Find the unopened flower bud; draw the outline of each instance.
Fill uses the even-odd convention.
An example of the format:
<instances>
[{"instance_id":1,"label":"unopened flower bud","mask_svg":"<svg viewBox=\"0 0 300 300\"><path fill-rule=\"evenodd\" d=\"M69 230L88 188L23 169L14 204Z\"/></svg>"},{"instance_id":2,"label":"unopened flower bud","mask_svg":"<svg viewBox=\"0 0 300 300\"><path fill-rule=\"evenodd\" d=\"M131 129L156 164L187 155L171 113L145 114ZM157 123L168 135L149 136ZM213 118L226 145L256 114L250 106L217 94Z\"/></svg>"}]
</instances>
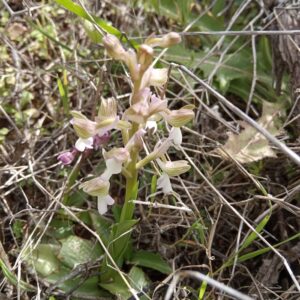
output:
<instances>
[{"instance_id":1,"label":"unopened flower bud","mask_svg":"<svg viewBox=\"0 0 300 300\"><path fill-rule=\"evenodd\" d=\"M132 136L126 145L125 148L130 152L133 148L140 149L143 147L143 141L142 137L144 136L146 132L145 130L141 128Z\"/></svg>"},{"instance_id":2,"label":"unopened flower bud","mask_svg":"<svg viewBox=\"0 0 300 300\"><path fill-rule=\"evenodd\" d=\"M191 167L186 160L170 161L168 161L164 162L159 159L157 159L157 161L159 165L163 172L164 172L170 176L178 176L188 171Z\"/></svg>"},{"instance_id":3,"label":"unopened flower bud","mask_svg":"<svg viewBox=\"0 0 300 300\"><path fill-rule=\"evenodd\" d=\"M167 48L177 44L181 42L181 37L178 33L174 32L171 32L159 38L155 37L151 37L146 40L145 43L146 44L152 47L158 47Z\"/></svg>"},{"instance_id":4,"label":"unopened flower bud","mask_svg":"<svg viewBox=\"0 0 300 300\"><path fill-rule=\"evenodd\" d=\"M181 41L181 37L178 33L174 32L171 32L163 36L162 40L161 47L170 47L174 45L179 44Z\"/></svg>"},{"instance_id":5,"label":"unopened flower bud","mask_svg":"<svg viewBox=\"0 0 300 300\"><path fill-rule=\"evenodd\" d=\"M164 115L164 116L167 122L171 125L175 127L179 127L183 126L193 119L194 117L194 112L190 109L185 108L183 107L182 109L169 111L170 112Z\"/></svg>"},{"instance_id":6,"label":"unopened flower bud","mask_svg":"<svg viewBox=\"0 0 300 300\"><path fill-rule=\"evenodd\" d=\"M109 181L105 180L100 177L98 177L91 180L85 182L80 185L79 188L83 189L84 192L92 196L106 196L108 193L110 185Z\"/></svg>"},{"instance_id":7,"label":"unopened flower bud","mask_svg":"<svg viewBox=\"0 0 300 300\"><path fill-rule=\"evenodd\" d=\"M123 59L129 70L132 80L137 80L139 77L139 65L137 59L137 55L134 50L130 49L129 50L125 52L124 59Z\"/></svg>"},{"instance_id":8,"label":"unopened flower bud","mask_svg":"<svg viewBox=\"0 0 300 300\"><path fill-rule=\"evenodd\" d=\"M158 86L158 87L163 85L167 82L168 78L168 69L166 68L161 68L159 69L152 69L151 75L150 78L150 85L153 86Z\"/></svg>"},{"instance_id":9,"label":"unopened flower bud","mask_svg":"<svg viewBox=\"0 0 300 300\"><path fill-rule=\"evenodd\" d=\"M168 77L168 69L166 68L158 68L160 69L154 68L149 68L144 74L142 80L141 86L142 88L150 86L153 86L160 87L167 83Z\"/></svg>"},{"instance_id":10,"label":"unopened flower bud","mask_svg":"<svg viewBox=\"0 0 300 300\"><path fill-rule=\"evenodd\" d=\"M144 44L140 46L138 50L138 62L141 66L141 70L142 74L151 64L153 59L153 49L149 46Z\"/></svg>"},{"instance_id":11,"label":"unopened flower bud","mask_svg":"<svg viewBox=\"0 0 300 300\"><path fill-rule=\"evenodd\" d=\"M63 165L70 165L74 160L78 152L78 150L76 149L71 150L73 151L68 151L60 154L57 158Z\"/></svg>"},{"instance_id":12,"label":"unopened flower bud","mask_svg":"<svg viewBox=\"0 0 300 300\"><path fill-rule=\"evenodd\" d=\"M125 52L125 50L117 37L113 35L108 34L102 39L103 43L103 44L107 51L110 57L117 60L122 60L124 56Z\"/></svg>"},{"instance_id":13,"label":"unopened flower bud","mask_svg":"<svg viewBox=\"0 0 300 300\"><path fill-rule=\"evenodd\" d=\"M141 168L152 161L158 158L163 156L168 150L172 144L172 142L170 139L166 139L162 142L158 142L153 151L150 153L144 158L136 164L136 168L139 169Z\"/></svg>"}]
</instances>

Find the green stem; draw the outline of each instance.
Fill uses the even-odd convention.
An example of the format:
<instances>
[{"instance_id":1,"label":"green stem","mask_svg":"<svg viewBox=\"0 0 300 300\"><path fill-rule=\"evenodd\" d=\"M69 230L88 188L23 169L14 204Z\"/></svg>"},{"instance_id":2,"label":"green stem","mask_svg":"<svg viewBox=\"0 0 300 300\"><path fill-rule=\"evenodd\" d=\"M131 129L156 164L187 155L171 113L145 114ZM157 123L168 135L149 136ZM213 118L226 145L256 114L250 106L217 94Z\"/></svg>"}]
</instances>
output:
<instances>
[{"instance_id":1,"label":"green stem","mask_svg":"<svg viewBox=\"0 0 300 300\"><path fill-rule=\"evenodd\" d=\"M127 170L130 175L131 173L131 178L127 178L126 181L126 188L125 199L121 214L120 221L121 224L123 221L132 219L134 210L134 203L130 202L130 200L136 200L135 193L136 195L137 185L137 177L138 173L135 167L137 159L137 153L133 153L131 162L129 165Z\"/></svg>"},{"instance_id":2,"label":"green stem","mask_svg":"<svg viewBox=\"0 0 300 300\"><path fill-rule=\"evenodd\" d=\"M134 203L130 202L130 200L136 200L136 191L138 187L137 186L138 172L136 168L137 158L138 160L138 154L137 150L133 148L132 152L131 153L131 161L128 166L126 170L131 176L130 178L126 178L126 188L125 199L121 214L120 221L121 224L123 221L132 219L134 210ZM131 137L135 134L138 129L138 125L139 124L135 123L132 128Z\"/></svg>"}]
</instances>

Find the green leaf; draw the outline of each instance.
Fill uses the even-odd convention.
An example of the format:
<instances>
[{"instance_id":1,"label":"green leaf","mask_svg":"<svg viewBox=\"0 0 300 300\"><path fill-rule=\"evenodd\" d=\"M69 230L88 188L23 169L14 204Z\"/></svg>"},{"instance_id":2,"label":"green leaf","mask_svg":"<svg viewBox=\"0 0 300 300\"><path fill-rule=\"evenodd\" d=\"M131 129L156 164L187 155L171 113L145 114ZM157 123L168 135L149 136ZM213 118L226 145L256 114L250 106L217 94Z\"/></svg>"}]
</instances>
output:
<instances>
[{"instance_id":1,"label":"green leaf","mask_svg":"<svg viewBox=\"0 0 300 300\"><path fill-rule=\"evenodd\" d=\"M159 254L155 253L148 252L143 250L141 250L134 253L133 253L132 257L129 263L132 264L149 268L156 270L164 274L169 274L173 271L172 270L168 263L162 259L162 258Z\"/></svg>"},{"instance_id":2,"label":"green leaf","mask_svg":"<svg viewBox=\"0 0 300 300\"><path fill-rule=\"evenodd\" d=\"M63 263L67 266L71 268L75 267L76 265L84 263L98 259L103 253L103 252L99 244L91 241L80 238L76 236L71 236L61 241L62 245L58 258Z\"/></svg>"},{"instance_id":3,"label":"green leaf","mask_svg":"<svg viewBox=\"0 0 300 300\"><path fill-rule=\"evenodd\" d=\"M110 233L111 232L110 228L112 224L112 221L106 218L98 213L90 211L89 213L92 223L92 225L94 229L101 238L104 244L107 246L108 244Z\"/></svg>"},{"instance_id":4,"label":"green leaf","mask_svg":"<svg viewBox=\"0 0 300 300\"><path fill-rule=\"evenodd\" d=\"M126 250L128 243L132 227L139 221L137 220L127 220L113 225L110 238L108 239L111 243L109 249L113 258L117 261L120 260L122 261L122 254L124 254Z\"/></svg>"},{"instance_id":5,"label":"green leaf","mask_svg":"<svg viewBox=\"0 0 300 300\"><path fill-rule=\"evenodd\" d=\"M92 41L93 42L97 44L101 43L102 39L102 35L95 29L92 23L86 20L84 20L83 27L84 25L85 32L86 32L88 36Z\"/></svg>"},{"instance_id":6,"label":"green leaf","mask_svg":"<svg viewBox=\"0 0 300 300\"><path fill-rule=\"evenodd\" d=\"M57 257L58 251L58 247L60 246L49 244L40 244L32 251L31 252L28 248L26 252L25 250L24 260L32 266L37 272L39 274L44 277L48 276L53 273L59 271L60 267L60 263Z\"/></svg>"},{"instance_id":7,"label":"green leaf","mask_svg":"<svg viewBox=\"0 0 300 300\"><path fill-rule=\"evenodd\" d=\"M73 229L74 225L73 221L72 221L66 217L62 216L57 216L57 217L53 219L49 227L48 234L50 236L53 238L60 239L64 239L73 234Z\"/></svg>"},{"instance_id":8,"label":"green leaf","mask_svg":"<svg viewBox=\"0 0 300 300\"><path fill-rule=\"evenodd\" d=\"M54 273L44 279L51 284L55 284L59 281L57 287L67 293L72 290L75 289L72 295L72 299L78 298L81 299L93 298L107 297L111 300L111 296L105 291L99 287L98 283L99 279L98 276L91 276L85 280L81 272L78 277L70 278L72 279L67 279L72 271L70 268L62 267L58 273Z\"/></svg>"},{"instance_id":9,"label":"green leaf","mask_svg":"<svg viewBox=\"0 0 300 300\"><path fill-rule=\"evenodd\" d=\"M2 260L1 258L0 261L0 267L6 279L13 285L17 287L20 287L21 290L28 291L35 291L35 288L29 284L21 280L19 281L17 277L12 273Z\"/></svg>"},{"instance_id":10,"label":"green leaf","mask_svg":"<svg viewBox=\"0 0 300 300\"><path fill-rule=\"evenodd\" d=\"M13 224L12 229L14 234L17 239L23 237L23 227L25 223L25 221L23 220L16 219Z\"/></svg>"},{"instance_id":11,"label":"green leaf","mask_svg":"<svg viewBox=\"0 0 300 300\"><path fill-rule=\"evenodd\" d=\"M133 266L130 271L128 275L129 279L130 279L129 283L132 285L135 290L142 291L145 287L151 283L151 282L147 277L143 270L142 269L135 266Z\"/></svg>"},{"instance_id":12,"label":"green leaf","mask_svg":"<svg viewBox=\"0 0 300 300\"><path fill-rule=\"evenodd\" d=\"M241 246L239 250L239 252L246 248L250 245L252 244L252 243L258 236L256 232L251 232L247 238L246 238L244 242ZM259 234L264 228L267 224L271 216L271 214L267 215L263 218L263 219L257 226L255 229Z\"/></svg>"},{"instance_id":13,"label":"green leaf","mask_svg":"<svg viewBox=\"0 0 300 300\"><path fill-rule=\"evenodd\" d=\"M55 2L62 6L71 12L84 19L97 25L101 28L108 33L115 35L118 37L122 37L120 36L122 35L120 31L114 27L108 24L107 23L107 22L100 18L95 16L90 17L88 13L79 5L70 0L55 0Z\"/></svg>"},{"instance_id":14,"label":"green leaf","mask_svg":"<svg viewBox=\"0 0 300 300\"><path fill-rule=\"evenodd\" d=\"M153 175L151 181L151 194L154 194L157 190L157 176L155 175Z\"/></svg>"},{"instance_id":15,"label":"green leaf","mask_svg":"<svg viewBox=\"0 0 300 300\"><path fill-rule=\"evenodd\" d=\"M112 294L116 296L120 300L125 300L129 299L132 295L127 286L124 282L123 280L117 272L110 283L100 283L100 286L105 289L107 290Z\"/></svg>"}]
</instances>

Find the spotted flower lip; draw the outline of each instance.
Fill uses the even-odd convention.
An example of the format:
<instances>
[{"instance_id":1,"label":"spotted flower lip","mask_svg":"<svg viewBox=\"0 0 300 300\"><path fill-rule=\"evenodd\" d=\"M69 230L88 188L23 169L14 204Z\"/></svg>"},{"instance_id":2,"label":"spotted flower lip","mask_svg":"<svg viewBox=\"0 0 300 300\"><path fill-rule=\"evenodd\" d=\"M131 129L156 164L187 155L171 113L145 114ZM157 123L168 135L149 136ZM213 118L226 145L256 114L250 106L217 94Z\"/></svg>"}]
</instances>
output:
<instances>
[{"instance_id":1,"label":"spotted flower lip","mask_svg":"<svg viewBox=\"0 0 300 300\"><path fill-rule=\"evenodd\" d=\"M109 181L102 179L104 178L98 177L93 179L92 179L83 183L78 187L81 189L83 189L84 192L92 196L106 196L108 193L110 185Z\"/></svg>"}]
</instances>

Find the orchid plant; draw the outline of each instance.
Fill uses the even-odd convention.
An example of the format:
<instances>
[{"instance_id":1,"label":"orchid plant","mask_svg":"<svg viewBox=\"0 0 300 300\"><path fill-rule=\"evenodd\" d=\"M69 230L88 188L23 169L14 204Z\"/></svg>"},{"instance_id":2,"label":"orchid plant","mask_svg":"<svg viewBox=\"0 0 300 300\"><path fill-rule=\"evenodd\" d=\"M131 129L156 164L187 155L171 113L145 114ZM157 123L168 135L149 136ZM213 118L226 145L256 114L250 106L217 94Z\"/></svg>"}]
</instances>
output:
<instances>
[{"instance_id":1,"label":"orchid plant","mask_svg":"<svg viewBox=\"0 0 300 300\"><path fill-rule=\"evenodd\" d=\"M119 222L132 219L134 211L132 200L136 200L138 187L138 174L146 165L151 164L155 166L156 173L159 172L159 178L157 182L157 189L161 189L164 194L169 194L173 192L170 178L182 174L191 168L186 160L172 161L168 160L167 152L170 147L178 148L182 141L181 127L189 122L194 118L193 105L188 105L176 110L169 110L166 96L158 96L154 91L166 85L168 78L168 68L154 68L154 47L167 48L179 43L181 39L179 34L172 32L160 37L150 37L135 50L131 49L125 49L117 37L107 34L103 39L103 44L108 54L112 59L122 62L127 66L132 85L132 91L128 108L122 113L118 112L117 100L113 98L102 98L98 114L93 121L89 119L79 111L71 111L73 118L71 122L78 137L73 151L62 154L59 158L64 164L69 164L73 159L75 154L93 149L98 149L102 144L102 152L106 167L103 173L82 183L79 187L86 193L97 198L99 214L106 214L109 205L113 205L115 201L109 192L112 179L114 175L122 173L126 180L126 192ZM156 132L158 122L163 122L167 125L168 137L158 140L153 150L149 151L146 147L147 136ZM109 149L104 146L112 131L120 131L123 145ZM142 153L147 153L143 158Z\"/></svg>"}]
</instances>

